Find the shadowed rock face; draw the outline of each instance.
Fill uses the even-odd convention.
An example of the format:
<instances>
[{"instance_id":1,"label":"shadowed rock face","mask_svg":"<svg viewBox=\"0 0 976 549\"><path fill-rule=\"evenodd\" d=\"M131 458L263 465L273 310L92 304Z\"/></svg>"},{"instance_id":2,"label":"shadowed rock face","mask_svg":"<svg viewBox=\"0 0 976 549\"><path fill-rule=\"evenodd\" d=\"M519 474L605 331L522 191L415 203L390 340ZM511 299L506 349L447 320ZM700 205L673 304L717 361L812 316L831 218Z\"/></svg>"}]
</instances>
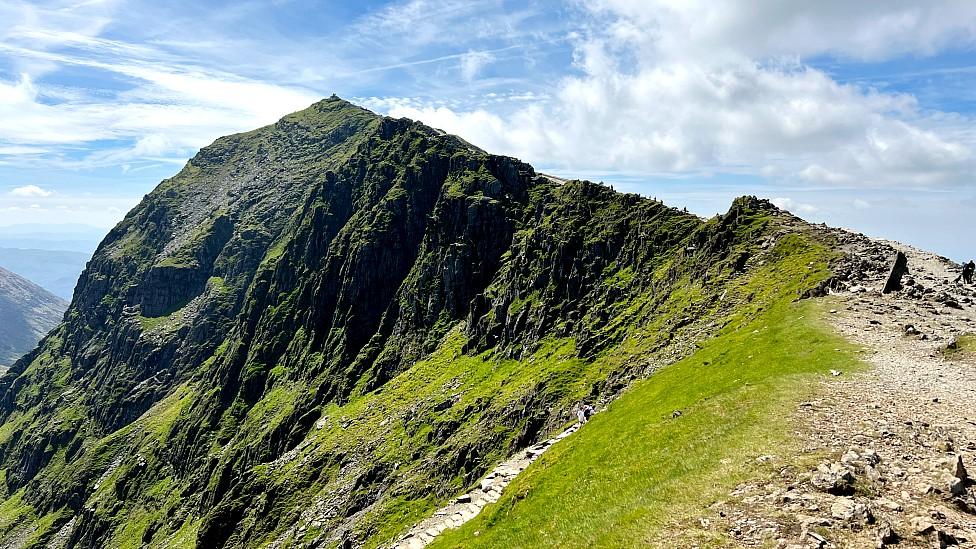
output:
<instances>
[{"instance_id":1,"label":"shadowed rock face","mask_svg":"<svg viewBox=\"0 0 976 549\"><path fill-rule=\"evenodd\" d=\"M25 279L0 267L0 367L8 366L20 357L33 349L42 338L60 322L68 304L63 300Z\"/></svg>"},{"instance_id":2,"label":"shadowed rock face","mask_svg":"<svg viewBox=\"0 0 976 549\"><path fill-rule=\"evenodd\" d=\"M63 324L0 379L0 496L18 517L0 516L0 546L27 536L17 528L30 528L34 539L81 547L142 545L224 547L356 545L397 533L397 526L475 479L502 456L560 427L573 401L612 392L651 368L650 363L609 354L643 326L654 327L639 339L641 348L656 353L675 342L694 345L684 336L706 312L723 308L722 289L749 266L771 218L782 214L763 201L740 198L726 215L707 222L657 202L584 181L553 181L516 159L491 155L459 139L411 121L383 118L333 97L261 129L219 139L144 198L104 240L82 275ZM690 292L674 297L678 285L700 288Z\"/></svg>"}]
</instances>

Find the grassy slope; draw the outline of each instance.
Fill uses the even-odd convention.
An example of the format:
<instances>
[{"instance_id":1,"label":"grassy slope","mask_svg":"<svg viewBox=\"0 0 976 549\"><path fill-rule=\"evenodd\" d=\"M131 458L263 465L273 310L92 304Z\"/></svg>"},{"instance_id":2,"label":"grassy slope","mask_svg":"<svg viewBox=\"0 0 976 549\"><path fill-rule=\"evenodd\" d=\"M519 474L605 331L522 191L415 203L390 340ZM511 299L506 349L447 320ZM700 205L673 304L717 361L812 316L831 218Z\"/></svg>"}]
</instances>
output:
<instances>
[{"instance_id":1,"label":"grassy slope","mask_svg":"<svg viewBox=\"0 0 976 549\"><path fill-rule=\"evenodd\" d=\"M735 480L763 442L776 442L777 410L799 394L799 382L788 374L846 366L850 355L832 351L842 345L828 339L811 319L812 311L791 304L797 293L827 276L828 251L798 235L781 238L769 259L740 276L713 264L708 282L680 280L670 286L665 302L650 309L650 296L637 296L617 307L602 326L629 334L621 344L589 362L578 359L572 338L549 339L534 355L519 361L486 354L462 355L463 335L452 331L437 351L376 392L354 396L348 404L325 406L321 427L314 428L293 459L259 466L268 490L289 495L274 502L282 516L277 531L250 542L264 546L301 520L298 513L343 488L338 471L307 464L331 463L329 455L361 456L383 471L397 470L397 484L356 526L371 547L388 542L471 483L460 474L452 483L454 494L423 491L428 474L452 455L446 450L469 447L486 438L486 429L503 429L493 435L498 445L481 448L480 460L487 466L505 458L518 432L483 420L511 412L542 391L550 394L542 400L566 408L589 394L594 383L626 364L652 356L668 336L670 321L688 315L728 322L721 337L690 359L661 371L633 389L582 432L556 447L509 490L501 504L486 512L478 523L443 541L449 545L522 546L546 545L616 545L653 536L681 504L692 510ZM104 478L90 478L100 486L85 504L114 523L112 547L139 547L150 524L165 524L152 539L153 546L191 546L200 519L179 505L185 483L169 476L163 464L170 425L202 388L190 383L124 430L99 440L84 459L68 464L62 458L46 474L55 486L88 471L104 471L124 443L133 445L159 475L150 503L115 502L120 480L141 464L129 459ZM281 422L303 386L285 384L265 396L240 423L226 426L256 434ZM23 526L38 535L51 531L55 513L39 516L14 493L0 507L0 532ZM298 545L325 530L315 526L287 537L285 546ZM796 356L794 347L810 353L810 362L799 368L776 357ZM625 284L632 272L607 272L608 284ZM741 231L759 231L766 216L760 215ZM731 319L719 313L719 303L736 304ZM621 537L592 539L617 528ZM438 410L435 405L453 397L453 406ZM667 277L668 263L655 270L655 276ZM669 419L674 408L684 410L681 419ZM736 467L716 465L727 456ZM515 504L511 494L527 494ZM599 498L613 492L612 503Z\"/></svg>"},{"instance_id":2,"label":"grassy slope","mask_svg":"<svg viewBox=\"0 0 976 549\"><path fill-rule=\"evenodd\" d=\"M794 239L792 249L783 251L783 259L747 284L761 294L729 325L698 352L639 383L575 435L558 444L508 487L503 498L461 529L444 534L433 547L612 547L668 544L667 532L677 532L704 507L720 498L757 467L754 457L766 453L775 453L786 441L786 419L795 402L811 391L812 382L830 369L851 370L857 366L853 347L831 333L820 321L820 308L813 302L793 303L794 285L824 275L824 250L802 244L801 239ZM673 418L676 409L683 415Z\"/></svg>"}]
</instances>

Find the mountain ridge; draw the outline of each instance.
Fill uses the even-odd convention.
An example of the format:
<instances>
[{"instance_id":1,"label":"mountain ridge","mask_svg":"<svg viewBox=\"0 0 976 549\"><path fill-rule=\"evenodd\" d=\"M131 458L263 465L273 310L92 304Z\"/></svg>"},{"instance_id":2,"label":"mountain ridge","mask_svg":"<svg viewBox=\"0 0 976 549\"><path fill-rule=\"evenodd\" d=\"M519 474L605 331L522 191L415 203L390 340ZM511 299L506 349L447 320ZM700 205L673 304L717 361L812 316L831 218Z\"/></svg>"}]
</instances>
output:
<instances>
[{"instance_id":1,"label":"mountain ridge","mask_svg":"<svg viewBox=\"0 0 976 549\"><path fill-rule=\"evenodd\" d=\"M28 352L52 329L59 323L68 304L58 297L23 277L0 266L0 317L3 321L0 331L0 368L11 364L17 359Z\"/></svg>"},{"instance_id":2,"label":"mountain ridge","mask_svg":"<svg viewBox=\"0 0 976 549\"><path fill-rule=\"evenodd\" d=\"M829 237L754 196L735 200L727 214L706 221L649 199L583 181L555 182L517 159L491 155L457 138L409 120L380 117L333 96L258 130L219 138L143 199L104 239L82 275L64 322L0 379L0 539L38 547L55 540L70 547L199 545L204 547L373 546L388 541L441 501L475 480L494 463L564 425L580 399L608 398L669 362L695 352L697 344L743 315L759 315L770 299L798 298L829 283ZM803 249L823 267L800 270L788 263L791 251Z\"/></svg>"}]
</instances>

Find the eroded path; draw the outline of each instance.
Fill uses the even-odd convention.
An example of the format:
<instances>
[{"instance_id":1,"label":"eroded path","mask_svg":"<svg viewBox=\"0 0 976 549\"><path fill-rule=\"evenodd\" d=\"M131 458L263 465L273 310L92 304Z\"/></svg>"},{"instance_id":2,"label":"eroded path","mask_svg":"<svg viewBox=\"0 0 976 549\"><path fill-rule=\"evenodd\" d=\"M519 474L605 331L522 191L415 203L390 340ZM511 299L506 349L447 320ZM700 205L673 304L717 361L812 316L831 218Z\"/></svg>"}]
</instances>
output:
<instances>
[{"instance_id":1,"label":"eroded path","mask_svg":"<svg viewBox=\"0 0 976 549\"><path fill-rule=\"evenodd\" d=\"M392 547L398 549L419 549L427 546L439 535L447 529L457 528L477 516L487 504L497 502L506 486L520 473L554 444L576 432L580 426L578 422L555 437L544 441L516 454L496 467L483 478L476 487L467 493L454 499L451 503L439 509L430 517L417 524Z\"/></svg>"},{"instance_id":2,"label":"eroded path","mask_svg":"<svg viewBox=\"0 0 976 549\"><path fill-rule=\"evenodd\" d=\"M761 456L767 477L736 487L727 500L714 504L701 519L701 528L719 529L730 546L799 547L976 547L976 487L966 472L976 478L976 359L963 353L947 356L944 349L963 334L976 333L976 311L973 288L952 282L959 274L952 265L937 256L890 242L852 241L851 248L868 264L893 255L892 246L907 254L911 274L903 291L882 296L883 269L874 268L854 274L845 291L827 297L831 323L842 334L865 349L863 360L869 364L868 371L827 376L821 383L815 400L800 404L793 419L795 447L780 456Z\"/></svg>"}]
</instances>

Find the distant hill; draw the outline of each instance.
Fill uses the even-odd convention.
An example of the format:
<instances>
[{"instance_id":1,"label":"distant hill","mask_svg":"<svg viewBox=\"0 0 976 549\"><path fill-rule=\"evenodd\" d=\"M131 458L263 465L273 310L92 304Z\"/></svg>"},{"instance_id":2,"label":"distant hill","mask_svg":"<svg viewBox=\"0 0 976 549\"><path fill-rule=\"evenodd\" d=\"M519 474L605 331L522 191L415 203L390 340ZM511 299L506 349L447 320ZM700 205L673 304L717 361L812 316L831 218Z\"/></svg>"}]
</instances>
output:
<instances>
[{"instance_id":1,"label":"distant hill","mask_svg":"<svg viewBox=\"0 0 976 549\"><path fill-rule=\"evenodd\" d=\"M21 356L33 349L37 342L59 323L68 303L19 275L0 267L0 367L8 366Z\"/></svg>"},{"instance_id":2,"label":"distant hill","mask_svg":"<svg viewBox=\"0 0 976 549\"><path fill-rule=\"evenodd\" d=\"M15 225L0 226L0 247L8 248L50 250L55 251L63 250L86 253L90 256L106 233L107 229L78 224L21 224Z\"/></svg>"},{"instance_id":3,"label":"distant hill","mask_svg":"<svg viewBox=\"0 0 976 549\"><path fill-rule=\"evenodd\" d=\"M70 300L76 283L87 262L92 255L86 252L63 250L29 249L0 247L0 266L28 279L61 298Z\"/></svg>"}]
</instances>

